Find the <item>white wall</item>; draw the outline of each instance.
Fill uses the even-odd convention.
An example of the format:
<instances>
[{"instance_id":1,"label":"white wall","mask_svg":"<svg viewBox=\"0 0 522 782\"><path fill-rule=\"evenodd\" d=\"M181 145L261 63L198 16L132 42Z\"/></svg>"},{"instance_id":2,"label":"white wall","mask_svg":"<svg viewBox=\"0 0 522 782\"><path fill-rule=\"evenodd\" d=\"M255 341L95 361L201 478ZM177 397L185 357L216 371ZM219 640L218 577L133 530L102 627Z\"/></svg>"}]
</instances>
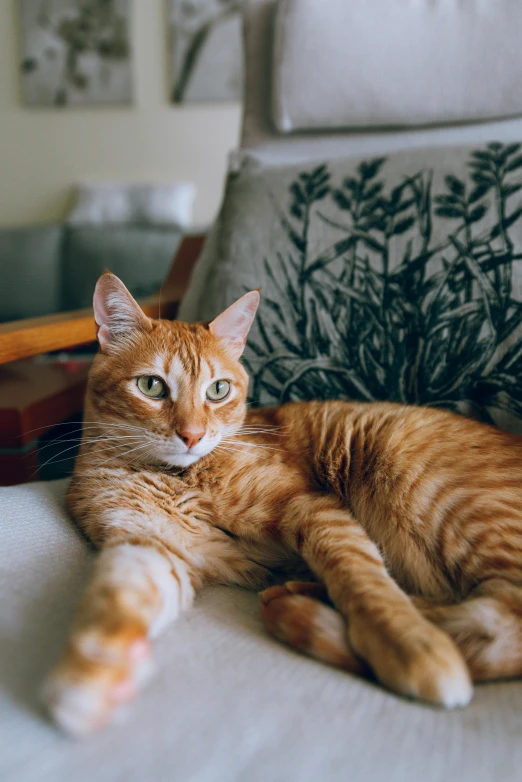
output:
<instances>
[{"instance_id":1,"label":"white wall","mask_svg":"<svg viewBox=\"0 0 522 782\"><path fill-rule=\"evenodd\" d=\"M28 108L23 105L19 73L20 51L17 0L0 0L0 227L62 220L70 204L72 184L84 180L103 180L133 182L162 182L178 179L195 181L198 191L194 219L195 223L202 224L211 220L219 204L228 151L238 143L240 107L222 104L173 106L168 100L167 46L168 38L166 9L163 0L134 0L133 28L135 101L131 108L54 109Z\"/></svg>"}]
</instances>

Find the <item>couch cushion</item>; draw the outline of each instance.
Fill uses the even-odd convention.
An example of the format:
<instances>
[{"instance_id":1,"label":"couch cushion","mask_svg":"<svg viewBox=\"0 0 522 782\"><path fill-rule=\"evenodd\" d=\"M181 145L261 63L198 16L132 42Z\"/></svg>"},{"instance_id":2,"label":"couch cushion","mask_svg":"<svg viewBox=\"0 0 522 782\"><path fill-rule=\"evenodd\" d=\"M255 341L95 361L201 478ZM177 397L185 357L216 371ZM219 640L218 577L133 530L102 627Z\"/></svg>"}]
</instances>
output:
<instances>
[{"instance_id":1,"label":"couch cushion","mask_svg":"<svg viewBox=\"0 0 522 782\"><path fill-rule=\"evenodd\" d=\"M499 121L391 131L378 129L367 131L356 130L346 131L320 130L282 134L275 127L271 111L273 33L275 12L278 5L277 0L244 0L245 62L245 95L241 141L241 147L267 164L276 165L325 160L337 156L382 154L393 150L438 145L482 143L489 140L513 141L522 138L522 118ZM423 7L427 0L418 0ZM468 7L469 3L460 5Z\"/></svg>"},{"instance_id":2,"label":"couch cushion","mask_svg":"<svg viewBox=\"0 0 522 782\"><path fill-rule=\"evenodd\" d=\"M249 288L262 287L262 302L243 357L252 377L251 400L258 405L310 398L350 398L439 405L467 413L519 432L522 427L522 145L494 143L479 149L430 149L365 160L344 159L306 167L268 168L248 159L238 173L231 174L214 236L199 264L207 275L195 274L191 287L199 290L199 299L190 290L179 317L209 320Z\"/></svg>"},{"instance_id":3,"label":"couch cushion","mask_svg":"<svg viewBox=\"0 0 522 782\"><path fill-rule=\"evenodd\" d=\"M63 286L62 309L67 310L91 306L94 287L99 276L106 268L120 277L135 296L147 296L158 290L170 267L181 237L180 229L175 228L109 224L100 226L84 225L66 225L63 255Z\"/></svg>"},{"instance_id":4,"label":"couch cushion","mask_svg":"<svg viewBox=\"0 0 522 782\"><path fill-rule=\"evenodd\" d=\"M144 780L258 782L273 778L294 782L387 780L391 782L438 782L443 779L465 782L518 781L522 759L520 704L522 682L480 686L471 705L463 711L445 712L401 700L379 688L302 657L265 636L259 619L256 595L237 589L206 589L193 610L174 624L156 644L158 674L134 706L127 722L78 743L64 738L41 714L36 697L37 688L65 642L75 604L88 577L92 554L65 514L64 505L65 481L0 489L2 557L0 619L0 693L1 779L23 782L73 779L78 782L140 781Z\"/></svg>"},{"instance_id":5,"label":"couch cushion","mask_svg":"<svg viewBox=\"0 0 522 782\"><path fill-rule=\"evenodd\" d=\"M1 710L3 745L0 763L3 778L26 780L55 779L99 780L192 779L262 780L273 777L288 780L345 780L348 768L351 781L385 778L400 781L454 779L477 782L502 777L506 782L517 779L522 760L519 711L521 683L479 687L475 701L463 712L445 713L403 701L377 688L300 657L264 636L258 617L256 596L238 590L208 589L194 609L169 630L157 645L159 675L135 706L127 724L108 730L80 744L67 741L39 715L35 697L36 687L64 641L74 605L83 586L91 561L85 544L74 531L63 510L64 482L0 490L3 513L2 548L5 564L2 579L2 674L7 708Z\"/></svg>"},{"instance_id":6,"label":"couch cushion","mask_svg":"<svg viewBox=\"0 0 522 782\"><path fill-rule=\"evenodd\" d=\"M282 0L278 5L274 39L272 85L274 121L279 130L288 132L300 129L416 125L478 120L522 114L522 57L519 44L519 31L522 26L522 4L517 0L495 2L451 0L392 3L388 0L329 0L328 11L316 0Z\"/></svg>"},{"instance_id":7,"label":"couch cushion","mask_svg":"<svg viewBox=\"0 0 522 782\"><path fill-rule=\"evenodd\" d=\"M62 228L58 225L48 225L0 230L0 322L49 314L59 309L61 284L60 276L61 272L60 261L61 254Z\"/></svg>"}]
</instances>

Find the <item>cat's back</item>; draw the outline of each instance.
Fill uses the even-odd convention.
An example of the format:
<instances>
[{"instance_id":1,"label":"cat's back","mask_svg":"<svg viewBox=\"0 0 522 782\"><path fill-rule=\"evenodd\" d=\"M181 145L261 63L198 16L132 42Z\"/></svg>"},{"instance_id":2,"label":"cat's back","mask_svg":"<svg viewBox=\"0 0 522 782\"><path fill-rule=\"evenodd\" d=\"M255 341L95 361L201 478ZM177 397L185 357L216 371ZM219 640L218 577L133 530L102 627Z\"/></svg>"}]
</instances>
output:
<instances>
[{"instance_id":1,"label":"cat's back","mask_svg":"<svg viewBox=\"0 0 522 782\"><path fill-rule=\"evenodd\" d=\"M450 449L457 447L466 451L491 454L497 448L505 452L522 453L522 436L504 431L494 426L442 409L385 402L375 402L363 403L333 400L289 403L277 408L268 408L254 411L249 415L249 419L284 432L301 446L326 441L337 446L337 439L345 439L347 431L352 438L361 437L378 447L407 450L417 447L445 446Z\"/></svg>"},{"instance_id":2,"label":"cat's back","mask_svg":"<svg viewBox=\"0 0 522 782\"><path fill-rule=\"evenodd\" d=\"M306 462L321 489L334 492L348 507L385 556L390 572L407 591L450 599L455 591L465 594L477 580L477 572L493 572L499 556L507 548L518 553L522 532L522 437L504 432L492 426L441 410L384 403L361 404L327 402L291 406L279 412L280 420L292 424L295 455Z\"/></svg>"},{"instance_id":3,"label":"cat's back","mask_svg":"<svg viewBox=\"0 0 522 782\"><path fill-rule=\"evenodd\" d=\"M448 480L460 485L464 482L500 486L503 480L513 487L518 480L522 492L522 437L445 410L383 402L371 403L356 403L340 401L289 403L278 408L256 411L251 416L258 426L264 425L280 433L280 443L317 474L319 482L339 487L339 479L382 481L386 486L403 487L421 475L426 480Z\"/></svg>"},{"instance_id":4,"label":"cat's back","mask_svg":"<svg viewBox=\"0 0 522 782\"><path fill-rule=\"evenodd\" d=\"M371 442L377 453L397 461L402 470L410 464L420 464L451 468L455 474L470 468L513 468L522 475L522 437L502 430L492 425L441 409L378 403L365 405L354 420L354 444Z\"/></svg>"}]
</instances>

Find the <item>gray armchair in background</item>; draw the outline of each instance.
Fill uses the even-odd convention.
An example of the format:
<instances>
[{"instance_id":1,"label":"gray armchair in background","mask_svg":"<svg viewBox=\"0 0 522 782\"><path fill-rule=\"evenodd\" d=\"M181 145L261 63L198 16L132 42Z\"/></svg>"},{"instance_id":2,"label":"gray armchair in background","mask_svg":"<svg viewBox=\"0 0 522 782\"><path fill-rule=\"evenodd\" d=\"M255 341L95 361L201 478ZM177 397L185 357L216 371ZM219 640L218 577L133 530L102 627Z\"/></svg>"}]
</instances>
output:
<instances>
[{"instance_id":1,"label":"gray armchair in background","mask_svg":"<svg viewBox=\"0 0 522 782\"><path fill-rule=\"evenodd\" d=\"M99 275L107 268L122 278L134 295L144 297L158 290L167 273L183 233L179 228L136 224L72 225L63 223L0 230L0 322L4 322L90 307L94 286Z\"/></svg>"}]
</instances>

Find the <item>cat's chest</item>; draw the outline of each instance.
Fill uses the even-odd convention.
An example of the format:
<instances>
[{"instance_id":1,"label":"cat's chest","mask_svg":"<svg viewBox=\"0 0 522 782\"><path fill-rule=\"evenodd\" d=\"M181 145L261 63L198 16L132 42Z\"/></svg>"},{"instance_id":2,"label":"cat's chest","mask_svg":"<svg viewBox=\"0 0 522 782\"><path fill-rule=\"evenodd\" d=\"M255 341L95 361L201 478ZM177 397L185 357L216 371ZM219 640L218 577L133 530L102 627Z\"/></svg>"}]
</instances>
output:
<instances>
[{"instance_id":1,"label":"cat's chest","mask_svg":"<svg viewBox=\"0 0 522 782\"><path fill-rule=\"evenodd\" d=\"M239 464L231 465L229 470L222 469L199 477L198 489L212 508L212 514L216 525L234 534L252 538L277 537L277 526L283 516L289 499L296 495L310 490L309 482L301 469L280 459L276 460L253 458Z\"/></svg>"}]
</instances>

